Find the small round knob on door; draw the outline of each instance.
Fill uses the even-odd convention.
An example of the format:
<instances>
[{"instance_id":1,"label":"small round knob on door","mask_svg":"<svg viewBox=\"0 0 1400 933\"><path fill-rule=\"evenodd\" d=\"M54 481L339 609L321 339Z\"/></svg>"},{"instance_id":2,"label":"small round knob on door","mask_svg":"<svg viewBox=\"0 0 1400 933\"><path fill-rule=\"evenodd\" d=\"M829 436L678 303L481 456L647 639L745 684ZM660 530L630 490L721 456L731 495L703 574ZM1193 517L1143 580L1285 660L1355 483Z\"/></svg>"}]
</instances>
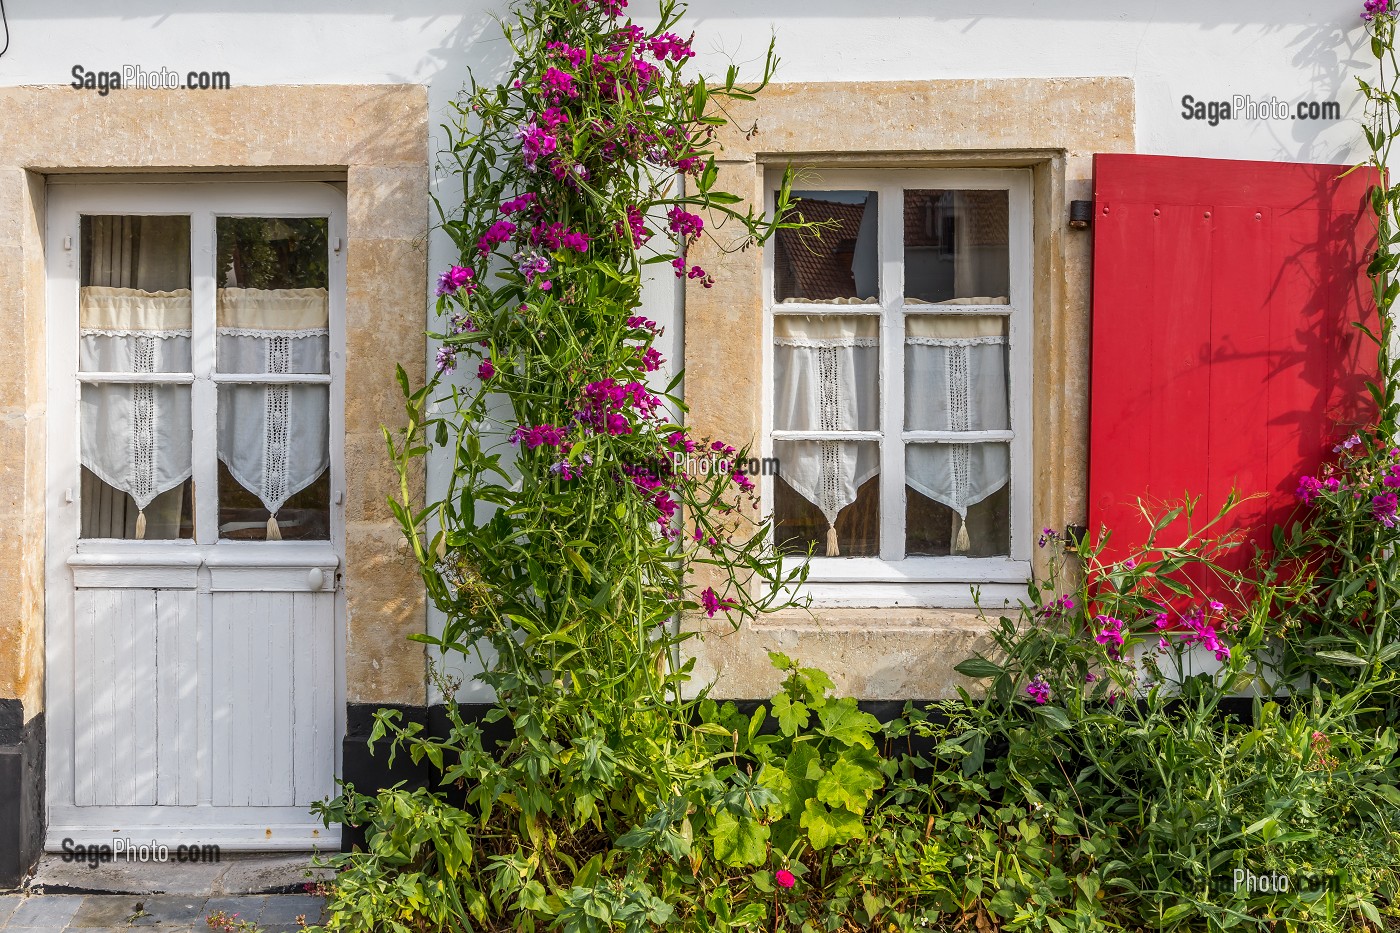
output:
<instances>
[{"instance_id":1,"label":"small round knob on door","mask_svg":"<svg viewBox=\"0 0 1400 933\"><path fill-rule=\"evenodd\" d=\"M313 568L308 571L307 577L309 588L315 591L322 590L324 583L324 574L321 568Z\"/></svg>"}]
</instances>

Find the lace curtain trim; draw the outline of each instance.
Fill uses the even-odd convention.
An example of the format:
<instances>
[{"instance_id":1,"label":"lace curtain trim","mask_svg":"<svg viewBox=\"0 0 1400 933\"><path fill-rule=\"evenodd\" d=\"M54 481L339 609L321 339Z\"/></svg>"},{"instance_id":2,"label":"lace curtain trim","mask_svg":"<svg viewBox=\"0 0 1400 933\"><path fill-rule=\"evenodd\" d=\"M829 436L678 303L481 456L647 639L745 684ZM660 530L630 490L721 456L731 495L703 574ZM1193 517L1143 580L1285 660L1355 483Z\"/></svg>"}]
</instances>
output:
<instances>
[{"instance_id":1,"label":"lace curtain trim","mask_svg":"<svg viewBox=\"0 0 1400 933\"><path fill-rule=\"evenodd\" d=\"M1008 342L1005 336L995 335L990 336L960 337L956 338L940 337L911 336L905 338L905 344L910 345L931 346L949 348L958 348L979 345L1003 345Z\"/></svg>"},{"instance_id":2,"label":"lace curtain trim","mask_svg":"<svg viewBox=\"0 0 1400 933\"><path fill-rule=\"evenodd\" d=\"M777 337L774 341L775 346L817 349L822 349L846 347L879 347L879 338L861 337L806 338L790 337Z\"/></svg>"},{"instance_id":3,"label":"lace curtain trim","mask_svg":"<svg viewBox=\"0 0 1400 933\"><path fill-rule=\"evenodd\" d=\"M224 337L246 337L267 339L290 338L298 339L302 338L325 337L329 335L328 329L321 328L290 330L239 328L227 328L221 327L217 329L217 336Z\"/></svg>"},{"instance_id":4,"label":"lace curtain trim","mask_svg":"<svg viewBox=\"0 0 1400 933\"><path fill-rule=\"evenodd\" d=\"M103 337L124 337L167 339L172 338L190 338L192 335L190 330L147 330L92 328L80 328L80 337L98 336Z\"/></svg>"}]
</instances>

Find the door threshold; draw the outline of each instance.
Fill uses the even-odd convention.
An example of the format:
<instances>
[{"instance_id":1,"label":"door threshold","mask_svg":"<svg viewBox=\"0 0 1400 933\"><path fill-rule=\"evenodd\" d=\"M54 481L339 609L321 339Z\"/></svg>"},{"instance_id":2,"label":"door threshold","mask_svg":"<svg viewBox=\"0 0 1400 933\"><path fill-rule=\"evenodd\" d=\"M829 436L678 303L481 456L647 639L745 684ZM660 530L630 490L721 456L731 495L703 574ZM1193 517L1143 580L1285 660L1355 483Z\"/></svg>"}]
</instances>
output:
<instances>
[{"instance_id":1,"label":"door threshold","mask_svg":"<svg viewBox=\"0 0 1400 933\"><path fill-rule=\"evenodd\" d=\"M264 853L223 853L219 860L202 863L99 861L94 864L73 860L65 862L63 854L49 853L43 856L25 887L27 892L39 894L124 894L142 895L165 894L212 897L266 894L299 894L311 892L318 882L327 881L335 875L331 869L312 867L312 853Z\"/></svg>"}]
</instances>

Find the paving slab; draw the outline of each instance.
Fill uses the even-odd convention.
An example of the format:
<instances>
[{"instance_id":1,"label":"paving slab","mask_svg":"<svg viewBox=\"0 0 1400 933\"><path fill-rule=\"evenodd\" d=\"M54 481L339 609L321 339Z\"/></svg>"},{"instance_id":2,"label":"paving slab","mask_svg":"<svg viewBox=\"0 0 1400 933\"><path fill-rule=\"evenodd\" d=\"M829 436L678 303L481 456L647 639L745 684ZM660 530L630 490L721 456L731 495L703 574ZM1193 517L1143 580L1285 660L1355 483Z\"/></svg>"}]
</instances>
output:
<instances>
[{"instance_id":1,"label":"paving slab","mask_svg":"<svg viewBox=\"0 0 1400 933\"><path fill-rule=\"evenodd\" d=\"M297 916L303 916L308 924L319 923L325 903L325 898L311 895L277 895L268 897L257 922L264 927L295 924Z\"/></svg>"},{"instance_id":2,"label":"paving slab","mask_svg":"<svg viewBox=\"0 0 1400 933\"><path fill-rule=\"evenodd\" d=\"M180 895L149 895L138 898L142 913L132 921L132 926L150 926L159 925L163 927L169 925L190 926L205 921L203 908L207 898L202 896Z\"/></svg>"},{"instance_id":3,"label":"paving slab","mask_svg":"<svg viewBox=\"0 0 1400 933\"><path fill-rule=\"evenodd\" d=\"M267 896L251 895L239 896L211 897L206 901L202 910L201 922L207 916L220 911L229 916L237 915L239 920L255 922L267 899Z\"/></svg>"},{"instance_id":4,"label":"paving slab","mask_svg":"<svg viewBox=\"0 0 1400 933\"><path fill-rule=\"evenodd\" d=\"M12 895L0 895L0 929L4 926L19 903L22 899L22 895L14 894Z\"/></svg>"},{"instance_id":5,"label":"paving slab","mask_svg":"<svg viewBox=\"0 0 1400 933\"><path fill-rule=\"evenodd\" d=\"M62 929L70 922L82 903L83 897L79 895L45 895L25 897L15 908L4 928L9 931L19 928L46 928Z\"/></svg>"},{"instance_id":6,"label":"paving slab","mask_svg":"<svg viewBox=\"0 0 1400 933\"><path fill-rule=\"evenodd\" d=\"M69 923L69 928L84 930L110 928L125 928L129 921L139 912L138 904L141 898L134 896L87 896Z\"/></svg>"}]
</instances>

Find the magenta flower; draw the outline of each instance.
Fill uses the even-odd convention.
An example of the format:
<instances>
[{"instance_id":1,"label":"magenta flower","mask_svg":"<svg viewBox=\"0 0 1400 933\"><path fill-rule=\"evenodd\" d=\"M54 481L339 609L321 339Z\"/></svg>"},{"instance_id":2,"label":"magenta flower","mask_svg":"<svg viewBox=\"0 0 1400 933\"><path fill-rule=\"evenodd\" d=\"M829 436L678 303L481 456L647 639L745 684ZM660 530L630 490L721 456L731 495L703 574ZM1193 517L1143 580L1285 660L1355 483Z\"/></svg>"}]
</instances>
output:
<instances>
[{"instance_id":1,"label":"magenta flower","mask_svg":"<svg viewBox=\"0 0 1400 933\"><path fill-rule=\"evenodd\" d=\"M579 92L575 84L575 76L550 65L541 78L541 88L544 94L556 103L561 97L574 98L579 97Z\"/></svg>"},{"instance_id":2,"label":"magenta flower","mask_svg":"<svg viewBox=\"0 0 1400 933\"><path fill-rule=\"evenodd\" d=\"M1400 499L1394 491L1386 491L1372 498L1372 513L1376 520L1387 528L1395 528L1397 521L1397 508L1400 508Z\"/></svg>"},{"instance_id":3,"label":"magenta flower","mask_svg":"<svg viewBox=\"0 0 1400 933\"><path fill-rule=\"evenodd\" d=\"M514 223L506 220L496 220L478 241L478 248L483 253L489 253L495 246L509 241L516 231L517 227Z\"/></svg>"},{"instance_id":4,"label":"magenta flower","mask_svg":"<svg viewBox=\"0 0 1400 933\"><path fill-rule=\"evenodd\" d=\"M790 871L786 869L780 869L775 872L774 878L777 884L784 888L791 888L795 885L796 879L795 875Z\"/></svg>"},{"instance_id":5,"label":"magenta flower","mask_svg":"<svg viewBox=\"0 0 1400 933\"><path fill-rule=\"evenodd\" d=\"M495 368L489 358L483 360L478 369L478 378L483 382L490 380L495 374Z\"/></svg>"},{"instance_id":6,"label":"magenta flower","mask_svg":"<svg viewBox=\"0 0 1400 933\"><path fill-rule=\"evenodd\" d=\"M539 161L553 154L558 148L558 139L532 122L527 122L516 133L522 144L521 150L527 171L536 171Z\"/></svg>"},{"instance_id":7,"label":"magenta flower","mask_svg":"<svg viewBox=\"0 0 1400 933\"><path fill-rule=\"evenodd\" d=\"M1028 683L1025 688L1025 692L1037 705L1043 705L1048 701L1050 694L1050 685L1045 681L1041 675L1038 675Z\"/></svg>"},{"instance_id":8,"label":"magenta flower","mask_svg":"<svg viewBox=\"0 0 1400 933\"><path fill-rule=\"evenodd\" d=\"M469 296L475 289L474 271L470 268L453 265L439 275L436 292L438 297L454 294L465 287Z\"/></svg>"},{"instance_id":9,"label":"magenta flower","mask_svg":"<svg viewBox=\"0 0 1400 933\"><path fill-rule=\"evenodd\" d=\"M1305 504L1311 504L1321 492L1322 484L1316 477L1303 475L1300 479L1295 495Z\"/></svg>"},{"instance_id":10,"label":"magenta flower","mask_svg":"<svg viewBox=\"0 0 1400 933\"><path fill-rule=\"evenodd\" d=\"M703 221L700 216L687 212L678 205L672 207L667 215L669 220L668 228L680 237L687 238L698 236L703 230Z\"/></svg>"},{"instance_id":11,"label":"magenta flower","mask_svg":"<svg viewBox=\"0 0 1400 933\"><path fill-rule=\"evenodd\" d=\"M536 201L536 195L531 192L527 192L517 197L503 202L500 206L500 212L506 214L511 214L518 213L524 210Z\"/></svg>"},{"instance_id":12,"label":"magenta flower","mask_svg":"<svg viewBox=\"0 0 1400 933\"><path fill-rule=\"evenodd\" d=\"M534 450L541 446L560 447L565 443L566 433L563 429L546 424L530 427L522 425L516 427L510 438L510 443L516 444L523 440L529 450Z\"/></svg>"},{"instance_id":13,"label":"magenta flower","mask_svg":"<svg viewBox=\"0 0 1400 933\"><path fill-rule=\"evenodd\" d=\"M1122 632L1124 623L1120 620L1106 615L1100 615L1095 618L1102 627L1095 637L1096 643L1107 646L1111 643L1114 648L1120 648L1124 643L1124 636Z\"/></svg>"},{"instance_id":14,"label":"magenta flower","mask_svg":"<svg viewBox=\"0 0 1400 933\"><path fill-rule=\"evenodd\" d=\"M1364 5L1364 10L1360 17L1365 21L1369 22L1379 15L1393 15L1389 0L1365 0Z\"/></svg>"},{"instance_id":15,"label":"magenta flower","mask_svg":"<svg viewBox=\"0 0 1400 933\"><path fill-rule=\"evenodd\" d=\"M731 600L719 598L712 588L708 587L701 593L701 603L708 616L712 617L719 611L735 608L738 604Z\"/></svg>"}]
</instances>

